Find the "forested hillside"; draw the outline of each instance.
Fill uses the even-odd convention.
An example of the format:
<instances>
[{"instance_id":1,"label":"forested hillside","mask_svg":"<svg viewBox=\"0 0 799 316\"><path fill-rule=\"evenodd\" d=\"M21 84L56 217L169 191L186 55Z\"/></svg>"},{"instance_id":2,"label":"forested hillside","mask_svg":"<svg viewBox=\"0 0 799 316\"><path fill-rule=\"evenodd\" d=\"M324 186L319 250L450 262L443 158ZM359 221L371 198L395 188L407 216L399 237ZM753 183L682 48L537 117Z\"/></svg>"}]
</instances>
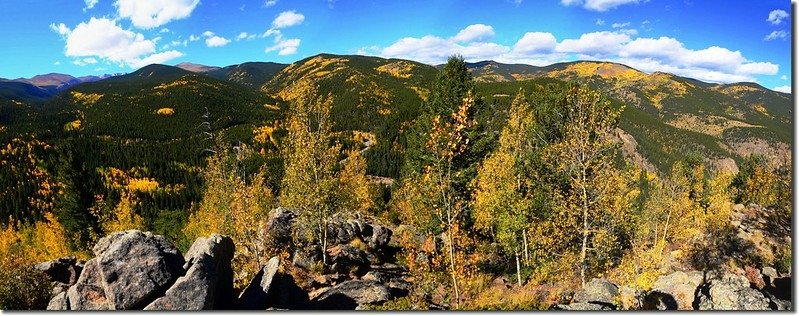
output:
<instances>
[{"instance_id":1,"label":"forested hillside","mask_svg":"<svg viewBox=\"0 0 799 316\"><path fill-rule=\"evenodd\" d=\"M525 309L576 308L583 301L573 292L602 278L620 289L605 308L646 309L643 299L662 287L661 279L676 271L747 275L769 268L790 275L792 194L791 187L792 97L751 84L710 84L662 73L647 74L617 63L579 62L540 67L489 62L470 64L455 56L439 68L407 60L321 54L291 64L247 63L218 69L187 65L198 72L154 64L129 74L76 85L49 98L28 87L0 86L0 269L0 306L35 306L42 298L20 298L25 289L3 290L16 274L31 278L31 292L49 294L49 285L28 268L34 263L74 254L80 259L92 259L91 249L103 236L126 229L152 230L184 252L198 237L226 234L236 246L231 258L234 287L238 294L271 257L283 258L281 269L308 293L347 278L360 279L378 263L398 266L407 285L388 299L358 306L373 309ZM275 230L277 217L291 218L291 228ZM394 232L382 233L362 223L366 220ZM764 297L767 307L783 301ZM356 234L385 239L379 243ZM340 225L356 225L355 234Z\"/></svg>"}]
</instances>

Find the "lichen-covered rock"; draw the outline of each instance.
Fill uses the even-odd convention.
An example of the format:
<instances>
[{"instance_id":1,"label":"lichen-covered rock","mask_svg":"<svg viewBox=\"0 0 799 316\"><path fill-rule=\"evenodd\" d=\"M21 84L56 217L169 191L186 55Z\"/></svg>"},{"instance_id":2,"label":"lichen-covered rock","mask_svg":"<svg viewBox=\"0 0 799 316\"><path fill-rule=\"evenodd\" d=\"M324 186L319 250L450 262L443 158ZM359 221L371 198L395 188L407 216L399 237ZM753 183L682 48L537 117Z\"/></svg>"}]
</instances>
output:
<instances>
[{"instance_id":1,"label":"lichen-covered rock","mask_svg":"<svg viewBox=\"0 0 799 316\"><path fill-rule=\"evenodd\" d=\"M195 241L187 252L185 258L187 271L185 275L177 279L174 284L166 291L164 296L157 299L147 306L144 310L191 310L228 309L232 308L233 277L231 262L234 252L234 245L230 237L217 235L207 238L200 237Z\"/></svg>"},{"instance_id":2,"label":"lichen-covered rock","mask_svg":"<svg viewBox=\"0 0 799 316\"><path fill-rule=\"evenodd\" d=\"M749 282L746 277L729 274L725 274L718 278L712 280L703 286L698 296L699 302L698 306L700 310L770 310L769 300L759 291L749 287Z\"/></svg>"},{"instance_id":3,"label":"lichen-covered rock","mask_svg":"<svg viewBox=\"0 0 799 316\"><path fill-rule=\"evenodd\" d=\"M313 307L323 309L347 309L354 310L358 305L373 304L379 304L393 299L390 289L384 285L374 281L354 280L349 280L341 283L333 287L321 290L311 295L311 303Z\"/></svg>"},{"instance_id":4,"label":"lichen-covered rock","mask_svg":"<svg viewBox=\"0 0 799 316\"><path fill-rule=\"evenodd\" d=\"M584 311L599 311L612 310L612 308L606 305L592 303L580 302L577 302L569 304L561 304L554 307L554 309L559 310Z\"/></svg>"},{"instance_id":5,"label":"lichen-covered rock","mask_svg":"<svg viewBox=\"0 0 799 316\"><path fill-rule=\"evenodd\" d=\"M67 292L61 292L53 297L48 303L47 310L59 310L57 311L65 310L70 310L69 301L67 296Z\"/></svg>"},{"instance_id":6,"label":"lichen-covered rock","mask_svg":"<svg viewBox=\"0 0 799 316\"><path fill-rule=\"evenodd\" d=\"M613 305L615 297L618 295L618 288L615 284L603 279L595 279L585 284L581 290L574 295L573 302L584 303L599 303Z\"/></svg>"},{"instance_id":7,"label":"lichen-covered rock","mask_svg":"<svg viewBox=\"0 0 799 316\"><path fill-rule=\"evenodd\" d=\"M116 232L100 240L93 249L96 256L96 264L100 273L102 287L111 309L141 309L165 291L180 276L184 273L183 265L184 260L179 251L162 236L136 230L130 230L122 232Z\"/></svg>"},{"instance_id":8,"label":"lichen-covered rock","mask_svg":"<svg viewBox=\"0 0 799 316\"><path fill-rule=\"evenodd\" d=\"M112 309L112 305L108 302L102 282L102 275L98 265L98 259L94 258L86 262L83 270L77 282L67 290L67 297L70 310L107 310Z\"/></svg>"}]
</instances>

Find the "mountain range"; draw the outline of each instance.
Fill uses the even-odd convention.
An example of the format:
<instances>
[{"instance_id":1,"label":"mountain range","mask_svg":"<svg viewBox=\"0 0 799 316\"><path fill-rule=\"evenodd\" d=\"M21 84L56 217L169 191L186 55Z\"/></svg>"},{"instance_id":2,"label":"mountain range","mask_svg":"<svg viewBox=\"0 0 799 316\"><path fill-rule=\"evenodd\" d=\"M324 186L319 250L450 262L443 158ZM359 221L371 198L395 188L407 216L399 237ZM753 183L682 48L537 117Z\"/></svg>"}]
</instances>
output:
<instances>
[{"instance_id":1,"label":"mountain range","mask_svg":"<svg viewBox=\"0 0 799 316\"><path fill-rule=\"evenodd\" d=\"M403 152L403 136L411 122L416 118L440 67L404 60L352 55L319 54L290 64L256 62L220 67L183 63L175 66L151 65L125 75L76 78L68 75L50 74L31 78L0 81L0 107L16 106L14 118L0 114L0 125L10 126L46 118L49 127L67 125L80 127L71 132L128 139L185 140L201 134L197 127L206 113L216 117L219 130L231 130L245 138L250 137L254 126L277 124L284 115L287 104L296 98L303 85L316 85L319 93L332 96L334 104L332 114L337 131L367 132L376 135L377 143L367 154L370 174L391 177L397 175ZM561 63L543 67L483 61L467 64L477 83L476 93L484 99L483 120L497 132L512 97L521 87L528 93L536 93L545 85L576 81L585 83L607 95L614 102L626 104L617 133L626 155L642 167L667 173L672 163L690 152L701 152L715 167L735 170L744 157L752 153L763 153L776 158L789 159L792 136L793 95L772 91L754 83L715 84L659 72L649 74L618 63L586 61ZM0 126L0 135L14 132Z\"/></svg>"}]
</instances>

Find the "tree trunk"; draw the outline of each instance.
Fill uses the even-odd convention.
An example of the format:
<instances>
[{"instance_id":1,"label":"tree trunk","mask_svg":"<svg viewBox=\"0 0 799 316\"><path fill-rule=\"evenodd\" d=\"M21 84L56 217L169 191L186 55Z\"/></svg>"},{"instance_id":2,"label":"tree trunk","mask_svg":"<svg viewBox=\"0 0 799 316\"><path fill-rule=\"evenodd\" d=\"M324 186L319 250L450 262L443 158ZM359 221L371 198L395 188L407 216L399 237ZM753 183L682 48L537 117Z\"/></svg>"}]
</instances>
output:
<instances>
[{"instance_id":1,"label":"tree trunk","mask_svg":"<svg viewBox=\"0 0 799 316\"><path fill-rule=\"evenodd\" d=\"M517 282L520 287L522 286L522 283L520 271L520 265L519 252L517 251L515 252L516 266L517 278Z\"/></svg>"},{"instance_id":2,"label":"tree trunk","mask_svg":"<svg viewBox=\"0 0 799 316\"><path fill-rule=\"evenodd\" d=\"M530 264L530 260L528 244L527 233L526 228L524 231L523 229L523 233L524 253L524 260L525 266L529 266Z\"/></svg>"},{"instance_id":3,"label":"tree trunk","mask_svg":"<svg viewBox=\"0 0 799 316\"><path fill-rule=\"evenodd\" d=\"M582 170L582 179L583 181L581 186L582 192L582 197L583 203L582 207L583 215L582 213L583 220L582 237L582 241L580 257L580 262L581 266L580 273L582 285L585 285L586 281L587 263L586 261L587 257L589 229L588 213L588 199L585 181L586 177L585 170Z\"/></svg>"}]
</instances>

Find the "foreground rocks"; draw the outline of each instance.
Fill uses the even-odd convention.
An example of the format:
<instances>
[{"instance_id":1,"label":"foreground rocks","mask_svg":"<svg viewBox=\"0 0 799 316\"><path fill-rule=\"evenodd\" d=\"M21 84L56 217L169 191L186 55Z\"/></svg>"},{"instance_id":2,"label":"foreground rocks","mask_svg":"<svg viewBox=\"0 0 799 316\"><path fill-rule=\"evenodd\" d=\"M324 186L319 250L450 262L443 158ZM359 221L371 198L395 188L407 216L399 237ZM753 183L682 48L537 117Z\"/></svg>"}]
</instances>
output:
<instances>
[{"instance_id":1,"label":"foreground rocks","mask_svg":"<svg viewBox=\"0 0 799 316\"><path fill-rule=\"evenodd\" d=\"M652 310L719 310L723 311L742 310L791 310L790 293L785 293L785 287L781 291L763 286L763 290L759 290L757 284L762 282L752 282L743 275L738 275L727 272L713 274L696 271L678 271L667 275L660 276L654 284L652 289L645 293L635 294L643 304L635 309ZM604 279L594 279L574 294L569 304L559 304L551 308L561 310L614 310L623 307L618 305L625 291L620 291L616 285ZM772 273L769 268L763 268L768 273ZM790 284L788 276L786 283Z\"/></svg>"},{"instance_id":2,"label":"foreground rocks","mask_svg":"<svg viewBox=\"0 0 799 316\"><path fill-rule=\"evenodd\" d=\"M162 236L136 230L117 232L103 238L93 248L95 257L81 264L73 256L42 263L35 267L50 277L54 287L48 310L197 310L220 309L224 310L305 309L356 309L371 304L380 304L408 293L407 268L386 262L393 250L388 245L392 235L392 230L378 224L359 219L334 219L328 229L329 239L324 253L329 263L323 266L319 264L323 254L320 245L309 244L294 251L294 258L281 267L281 257L271 258L240 293L234 293L232 262L236 247L230 237L218 235L196 239L184 256ZM296 226L294 212L283 208L272 211L266 225L272 235L277 235L274 241L288 250L292 235L303 228Z\"/></svg>"}]
</instances>

